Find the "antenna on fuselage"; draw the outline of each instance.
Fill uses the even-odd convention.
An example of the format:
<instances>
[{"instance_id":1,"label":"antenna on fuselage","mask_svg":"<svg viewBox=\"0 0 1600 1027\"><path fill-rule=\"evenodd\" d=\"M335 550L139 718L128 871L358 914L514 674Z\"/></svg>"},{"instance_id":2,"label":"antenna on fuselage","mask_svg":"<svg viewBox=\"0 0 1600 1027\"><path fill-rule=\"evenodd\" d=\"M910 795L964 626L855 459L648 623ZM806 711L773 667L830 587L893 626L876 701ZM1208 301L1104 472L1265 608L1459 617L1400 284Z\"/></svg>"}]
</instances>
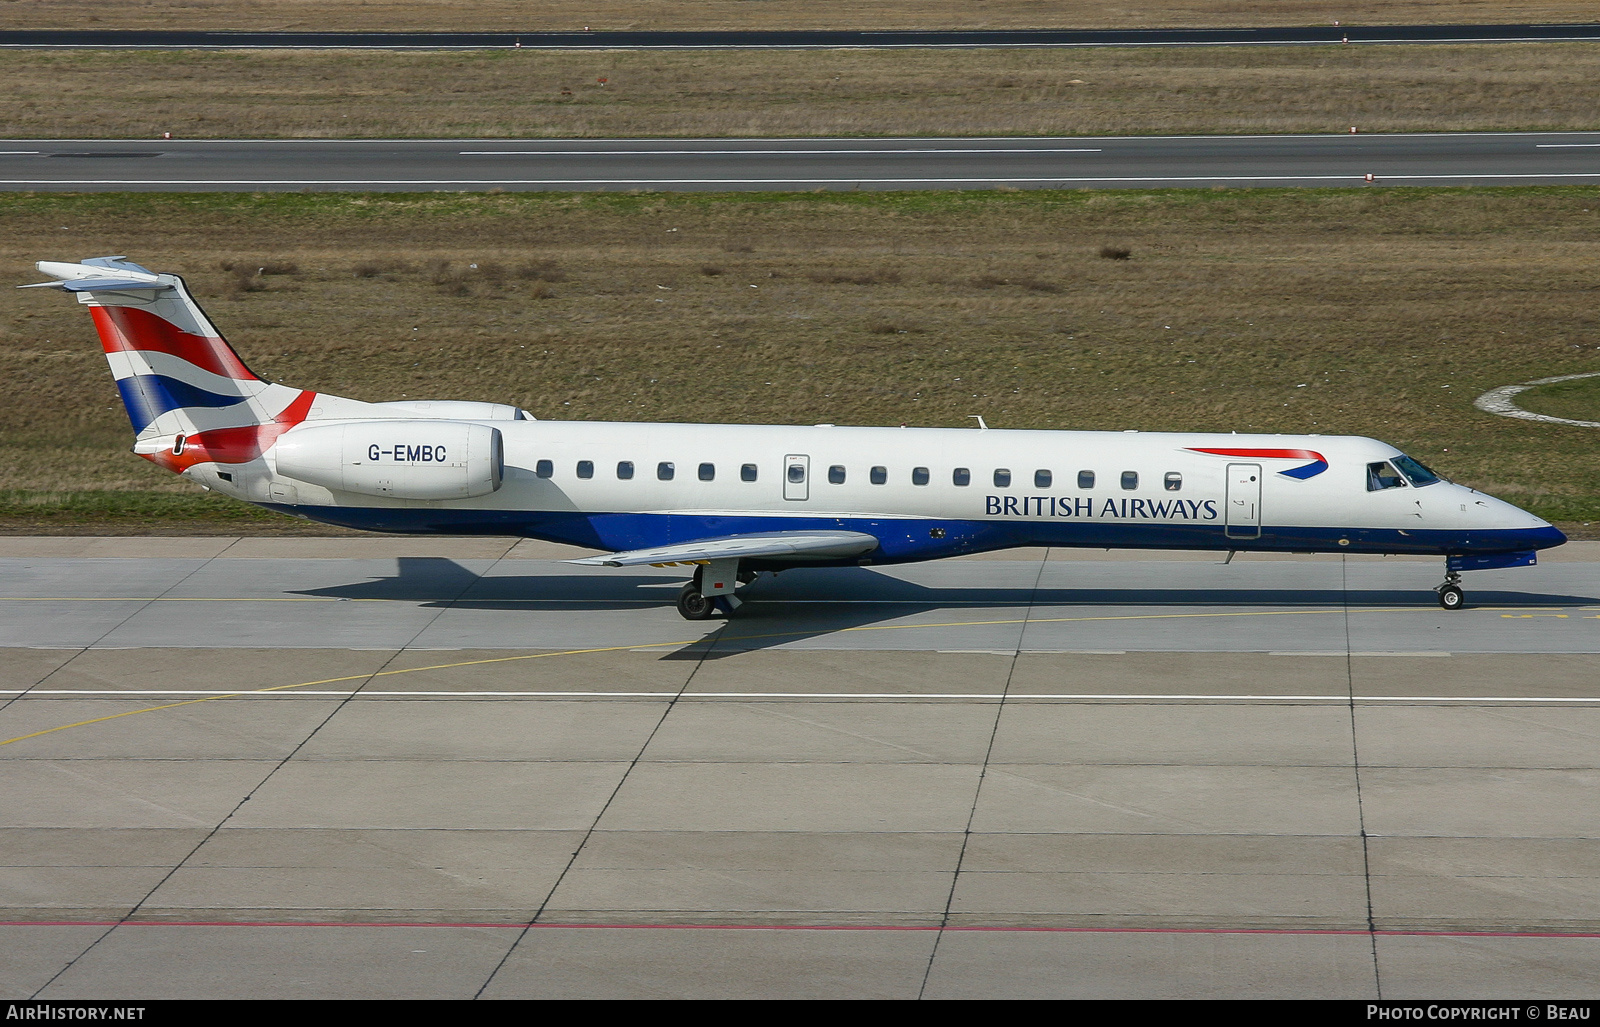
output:
<instances>
[{"instance_id":1,"label":"antenna on fuselage","mask_svg":"<svg viewBox=\"0 0 1600 1027\"><path fill-rule=\"evenodd\" d=\"M984 419L981 415L968 415L968 419L976 419L979 423L979 429L987 431L988 427Z\"/></svg>"}]
</instances>

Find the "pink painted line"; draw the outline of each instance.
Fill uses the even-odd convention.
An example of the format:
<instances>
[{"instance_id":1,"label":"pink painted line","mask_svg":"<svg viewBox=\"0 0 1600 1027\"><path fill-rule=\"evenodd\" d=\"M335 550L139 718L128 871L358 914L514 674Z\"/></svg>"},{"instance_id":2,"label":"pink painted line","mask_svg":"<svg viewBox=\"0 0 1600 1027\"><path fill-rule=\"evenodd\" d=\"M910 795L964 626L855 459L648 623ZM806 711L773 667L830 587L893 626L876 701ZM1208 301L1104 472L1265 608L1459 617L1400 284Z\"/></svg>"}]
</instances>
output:
<instances>
[{"instance_id":1,"label":"pink painted line","mask_svg":"<svg viewBox=\"0 0 1600 1027\"><path fill-rule=\"evenodd\" d=\"M596 923L419 922L265 921L116 921L0 921L0 927L95 927L130 926L293 928L382 928L387 927L603 930L795 931L896 932L1045 933L1111 934L1319 936L1435 937L1446 938L1531 938L1600 939L1600 932L1516 931L1465 931L1329 929L1305 928L1103 927L999 926L963 925L941 927L934 925L808 925Z\"/></svg>"}]
</instances>

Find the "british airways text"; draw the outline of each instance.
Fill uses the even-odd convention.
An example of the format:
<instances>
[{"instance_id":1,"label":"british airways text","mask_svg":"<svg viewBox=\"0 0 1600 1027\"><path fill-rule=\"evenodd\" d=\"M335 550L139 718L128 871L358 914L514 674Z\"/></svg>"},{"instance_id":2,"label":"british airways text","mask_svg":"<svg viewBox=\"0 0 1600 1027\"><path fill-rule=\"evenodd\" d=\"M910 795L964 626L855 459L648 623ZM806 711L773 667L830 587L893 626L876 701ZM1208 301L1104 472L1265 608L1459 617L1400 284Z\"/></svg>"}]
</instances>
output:
<instances>
[{"instance_id":1,"label":"british airways text","mask_svg":"<svg viewBox=\"0 0 1600 1027\"><path fill-rule=\"evenodd\" d=\"M1128 498L1101 500L1098 508L1094 499L1087 497L1061 498L1046 496L1002 496L988 495L986 499L986 516L992 516L1151 519L1203 521L1217 519L1218 513L1214 500L1152 499Z\"/></svg>"},{"instance_id":2,"label":"british airways text","mask_svg":"<svg viewBox=\"0 0 1600 1027\"><path fill-rule=\"evenodd\" d=\"M446 447L442 445L421 445L417 446L396 444L391 448L385 450L375 443L368 447L368 459L376 463L387 457L395 462L428 462L439 463L446 462Z\"/></svg>"}]
</instances>

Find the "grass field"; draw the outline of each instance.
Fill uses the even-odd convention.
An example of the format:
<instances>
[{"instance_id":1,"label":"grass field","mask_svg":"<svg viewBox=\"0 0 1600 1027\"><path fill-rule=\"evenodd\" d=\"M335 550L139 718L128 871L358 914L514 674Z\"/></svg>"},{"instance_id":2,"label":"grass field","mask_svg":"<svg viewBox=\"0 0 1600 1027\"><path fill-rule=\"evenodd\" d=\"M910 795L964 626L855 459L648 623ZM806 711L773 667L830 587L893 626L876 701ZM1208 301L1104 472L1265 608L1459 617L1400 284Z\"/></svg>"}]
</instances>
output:
<instances>
[{"instance_id":1,"label":"grass field","mask_svg":"<svg viewBox=\"0 0 1600 1027\"><path fill-rule=\"evenodd\" d=\"M1600 20L1600 4L1590 0L1167 0L884 0L873 5L830 0L616 0L603 4L548 0L532 6L524 0L261 0L149 0L135 4L87 6L80 0L0 0L0 28L53 28L349 30L539 30L863 28L970 28L1206 26L1344 24L1567 22Z\"/></svg>"},{"instance_id":2,"label":"grass field","mask_svg":"<svg viewBox=\"0 0 1600 1027\"><path fill-rule=\"evenodd\" d=\"M1426 131L1600 128L1600 44L1485 44L1460 46L1256 47L1031 50L547 52L127 51L8 52L0 63L0 122L11 137L157 137L168 131L178 138L760 136L1143 134Z\"/></svg>"},{"instance_id":3,"label":"grass field","mask_svg":"<svg viewBox=\"0 0 1600 1027\"><path fill-rule=\"evenodd\" d=\"M1591 378L1548 385L1529 390L1514 397L1517 405L1528 411L1575 420L1600 422L1600 378Z\"/></svg>"},{"instance_id":4,"label":"grass field","mask_svg":"<svg viewBox=\"0 0 1600 1027\"><path fill-rule=\"evenodd\" d=\"M363 399L463 398L518 403L543 418L957 425L980 413L994 427L1240 430L1370 434L1396 443L1447 474L1564 521L1600 520L1600 439L1593 430L1494 418L1470 405L1484 389L1538 377L1600 369L1600 188L728 195L506 194L11 195L0 197L0 278L15 285L38 279L29 262L117 252L182 275L250 365L266 378ZM193 488L127 453L132 437L84 312L58 293L0 289L0 375L14 394L0 412L0 513L14 528L153 515L188 520L245 514L229 504L183 505ZM1129 259L1101 258L1104 246L1128 248Z\"/></svg>"}]
</instances>

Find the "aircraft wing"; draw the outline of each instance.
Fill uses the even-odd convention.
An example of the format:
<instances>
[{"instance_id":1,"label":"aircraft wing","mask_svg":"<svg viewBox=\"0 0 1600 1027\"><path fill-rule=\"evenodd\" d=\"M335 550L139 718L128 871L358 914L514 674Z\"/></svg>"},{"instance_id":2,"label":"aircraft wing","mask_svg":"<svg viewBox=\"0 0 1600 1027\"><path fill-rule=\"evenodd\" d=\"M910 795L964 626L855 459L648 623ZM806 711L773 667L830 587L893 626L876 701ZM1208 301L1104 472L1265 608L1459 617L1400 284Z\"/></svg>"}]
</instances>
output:
<instances>
[{"instance_id":1,"label":"aircraft wing","mask_svg":"<svg viewBox=\"0 0 1600 1027\"><path fill-rule=\"evenodd\" d=\"M683 563L700 564L716 560L789 556L820 559L846 558L866 553L878 547L879 540L868 533L842 531L784 531L735 535L571 560L565 562L581 565L618 567L643 565L666 566Z\"/></svg>"}]
</instances>

